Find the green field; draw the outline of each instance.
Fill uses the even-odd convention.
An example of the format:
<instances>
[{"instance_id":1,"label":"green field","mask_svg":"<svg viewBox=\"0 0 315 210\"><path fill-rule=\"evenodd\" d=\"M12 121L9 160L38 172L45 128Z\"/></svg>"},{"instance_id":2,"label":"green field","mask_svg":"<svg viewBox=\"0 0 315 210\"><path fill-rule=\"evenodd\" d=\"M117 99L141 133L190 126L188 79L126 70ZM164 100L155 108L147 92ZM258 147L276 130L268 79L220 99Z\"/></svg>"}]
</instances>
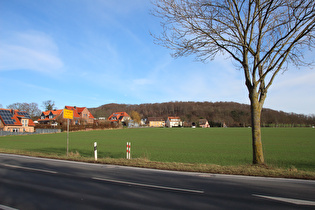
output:
<instances>
[{"instance_id":1,"label":"green field","mask_svg":"<svg viewBox=\"0 0 315 210\"><path fill-rule=\"evenodd\" d=\"M73 153L77 152L84 157L93 157L93 144L96 140L98 144L98 158L125 158L126 154L126 141L131 142L131 150L132 158L143 158L153 161L164 162L197 163L214 164L223 166L240 165L246 165L251 164L252 159L251 138L251 129L247 128L211 128L207 129L175 128L141 128L137 129L99 130L95 131L75 132L70 132L69 149ZM315 172L315 129L309 128L262 128L262 133L265 161L267 165L283 168L297 168L295 169ZM21 136L10 136L0 137L0 151L14 150L40 153L61 156L66 155L66 131L65 133Z\"/></svg>"}]
</instances>

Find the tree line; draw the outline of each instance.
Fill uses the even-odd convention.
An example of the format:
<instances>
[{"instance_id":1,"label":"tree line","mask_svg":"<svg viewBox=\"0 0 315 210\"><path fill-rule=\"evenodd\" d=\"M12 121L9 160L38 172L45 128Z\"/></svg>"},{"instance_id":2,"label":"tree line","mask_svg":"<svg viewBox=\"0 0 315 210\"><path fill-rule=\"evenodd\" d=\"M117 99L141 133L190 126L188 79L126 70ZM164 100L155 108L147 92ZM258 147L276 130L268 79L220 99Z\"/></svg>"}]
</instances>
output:
<instances>
[{"instance_id":1,"label":"tree line","mask_svg":"<svg viewBox=\"0 0 315 210\"><path fill-rule=\"evenodd\" d=\"M219 127L224 124L230 127L247 127L251 125L250 109L249 105L232 102L179 102L154 103L141 104L137 105L110 103L112 104L106 104L96 108L88 108L95 118L104 117L106 118L115 112L124 111L128 113L132 118L138 122L141 119L146 119L149 117L161 117L165 119L170 116L177 116L179 117L188 124L193 122L198 123L199 119L207 119L211 127ZM277 111L265 108L262 111L261 123L263 127L286 127L309 126L315 126L315 115L307 115L292 113L288 113L281 111ZM17 109L21 111L27 111L34 120L36 120L40 117L41 111L38 106L38 104L33 102L34 103L14 103L6 107L9 109ZM48 99L41 104L45 111L55 108L54 102Z\"/></svg>"},{"instance_id":2,"label":"tree line","mask_svg":"<svg viewBox=\"0 0 315 210\"><path fill-rule=\"evenodd\" d=\"M211 127L219 127L225 124L230 127L246 127L251 126L251 114L249 105L232 102L168 102L164 103L157 103L133 105L127 104L114 104L116 103L106 104L96 108L88 108L95 118L102 117L106 117L106 118L115 112L125 111L129 114L133 111L139 112L141 119L146 119L149 117L162 117L166 120L170 116L179 116L183 121L192 123L193 122L198 123L199 119L207 119ZM277 111L270 109L263 109L261 122L263 127L271 127L288 126L292 127L299 126L311 126L315 125L315 115L307 115L292 113L288 113L281 111Z\"/></svg>"}]
</instances>

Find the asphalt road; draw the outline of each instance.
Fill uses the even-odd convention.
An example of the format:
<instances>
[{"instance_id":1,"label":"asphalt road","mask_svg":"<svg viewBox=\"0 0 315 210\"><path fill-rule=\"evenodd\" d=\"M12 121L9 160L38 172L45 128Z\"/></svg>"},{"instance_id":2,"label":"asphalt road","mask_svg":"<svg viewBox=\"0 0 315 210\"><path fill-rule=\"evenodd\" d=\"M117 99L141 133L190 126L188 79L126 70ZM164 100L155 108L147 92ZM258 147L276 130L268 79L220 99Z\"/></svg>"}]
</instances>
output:
<instances>
[{"instance_id":1,"label":"asphalt road","mask_svg":"<svg viewBox=\"0 0 315 210\"><path fill-rule=\"evenodd\" d=\"M209 174L166 171L97 164L90 164L75 162L54 160L13 155L0 154L0 209L132 209L265 209L315 209L315 181L284 179L253 177Z\"/></svg>"}]
</instances>

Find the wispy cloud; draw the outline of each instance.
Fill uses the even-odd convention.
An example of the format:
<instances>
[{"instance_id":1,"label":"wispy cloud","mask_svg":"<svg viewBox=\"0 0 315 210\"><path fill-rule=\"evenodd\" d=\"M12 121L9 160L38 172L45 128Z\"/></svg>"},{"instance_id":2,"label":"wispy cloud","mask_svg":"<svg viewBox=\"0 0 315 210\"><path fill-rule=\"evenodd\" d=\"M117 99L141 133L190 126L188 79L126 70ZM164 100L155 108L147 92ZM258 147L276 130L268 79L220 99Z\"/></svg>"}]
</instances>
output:
<instances>
[{"instance_id":1,"label":"wispy cloud","mask_svg":"<svg viewBox=\"0 0 315 210\"><path fill-rule=\"evenodd\" d=\"M44 73L53 74L57 71L61 71L64 65L61 59L58 55L58 48L57 46L51 37L44 33L36 31L29 31L25 32L15 32L10 34L10 36L4 37L0 39L0 71L17 70L30 70L39 72Z\"/></svg>"},{"instance_id":2,"label":"wispy cloud","mask_svg":"<svg viewBox=\"0 0 315 210\"><path fill-rule=\"evenodd\" d=\"M315 69L306 69L304 68L300 70L289 70L283 73L284 74L279 74L275 84L274 85L274 89L279 89L291 87L296 87L302 85L304 86L307 85L313 86L315 79Z\"/></svg>"},{"instance_id":3,"label":"wispy cloud","mask_svg":"<svg viewBox=\"0 0 315 210\"><path fill-rule=\"evenodd\" d=\"M149 15L149 10L153 8L149 1L137 0L128 0L112 1L96 0L92 2L86 0L70 1L50 1L49 3L38 0L30 1L0 1L1 6L0 19L1 24L0 43L0 83L13 86L11 92L3 93L1 100L1 105L24 101L34 101L39 103L43 100L52 99L61 108L65 105L77 105L91 107L113 102L118 103L150 103L172 101L232 101L249 104L248 93L245 84L243 71L237 69L231 60L221 55L205 64L193 61L193 56L174 59L169 55L169 50L154 44L149 32L160 34L161 28L158 19ZM315 75L314 70L298 71L293 68L284 74L279 74L268 92L265 107L281 110L305 113L314 113L315 98L311 95L315 90ZM304 55L311 58L315 58L314 53ZM17 81L12 81L12 73L19 76L13 78ZM21 94L10 94L17 91Z\"/></svg>"},{"instance_id":4,"label":"wispy cloud","mask_svg":"<svg viewBox=\"0 0 315 210\"><path fill-rule=\"evenodd\" d=\"M142 77L134 78L129 84L127 92L139 101L150 102L176 101L174 100L183 101L235 101L243 103L248 103L248 94L242 79L242 73L236 69L232 64L223 59L215 61L205 64L197 62L189 61L185 59L173 59L169 57L159 58L155 63L153 62L151 67Z\"/></svg>"},{"instance_id":5,"label":"wispy cloud","mask_svg":"<svg viewBox=\"0 0 315 210\"><path fill-rule=\"evenodd\" d=\"M315 73L314 69L303 69L299 70L290 70L282 74L278 75L274 83L271 87L268 95L266 101L266 107L272 107L273 109L282 110L287 112L291 112L309 114L314 113L314 109L315 99L312 94L315 92Z\"/></svg>"}]
</instances>

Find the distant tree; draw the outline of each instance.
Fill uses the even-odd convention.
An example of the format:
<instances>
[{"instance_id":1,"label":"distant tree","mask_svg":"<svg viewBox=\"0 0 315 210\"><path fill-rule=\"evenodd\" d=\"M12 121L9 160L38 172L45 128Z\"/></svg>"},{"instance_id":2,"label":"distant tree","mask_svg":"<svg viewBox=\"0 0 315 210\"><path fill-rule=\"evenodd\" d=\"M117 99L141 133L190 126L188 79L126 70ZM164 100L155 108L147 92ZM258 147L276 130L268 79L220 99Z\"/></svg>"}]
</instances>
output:
<instances>
[{"instance_id":1,"label":"distant tree","mask_svg":"<svg viewBox=\"0 0 315 210\"><path fill-rule=\"evenodd\" d=\"M132 110L134 111L131 111L130 116L136 123L140 123L141 119L140 114L136 111Z\"/></svg>"},{"instance_id":2,"label":"distant tree","mask_svg":"<svg viewBox=\"0 0 315 210\"><path fill-rule=\"evenodd\" d=\"M40 116L41 112L42 111L38 108L38 104L36 103L14 103L12 104L7 106L8 109L12 109L16 110L25 111L32 117Z\"/></svg>"},{"instance_id":3,"label":"distant tree","mask_svg":"<svg viewBox=\"0 0 315 210\"><path fill-rule=\"evenodd\" d=\"M29 113L31 117L40 116L41 112L42 111L38 108L38 104L36 103L30 103L29 105L29 109L28 113Z\"/></svg>"},{"instance_id":4,"label":"distant tree","mask_svg":"<svg viewBox=\"0 0 315 210\"><path fill-rule=\"evenodd\" d=\"M1 109L3 107L1 103L0 106Z\"/></svg>"},{"instance_id":5,"label":"distant tree","mask_svg":"<svg viewBox=\"0 0 315 210\"><path fill-rule=\"evenodd\" d=\"M23 103L12 103L14 104L7 105L7 109L11 109L25 111L23 110L24 108L22 104Z\"/></svg>"},{"instance_id":6,"label":"distant tree","mask_svg":"<svg viewBox=\"0 0 315 210\"><path fill-rule=\"evenodd\" d=\"M173 57L179 57L194 54L198 59L204 61L215 58L219 54L227 54L243 72L245 79L245 84L248 90L251 108L253 164L264 164L264 158L261 137L261 112L268 91L279 71L287 69L289 64L297 66L309 64L304 59L305 50L313 49L315 45L314 33L315 29L315 1L307 0L196 0L154 0L155 8L153 14L161 19L163 30L160 36L154 36L156 43L173 50Z\"/></svg>"},{"instance_id":7,"label":"distant tree","mask_svg":"<svg viewBox=\"0 0 315 210\"><path fill-rule=\"evenodd\" d=\"M55 107L55 102L51 100L45 100L47 101L43 101L42 107L46 110L44 111L53 110Z\"/></svg>"}]
</instances>

